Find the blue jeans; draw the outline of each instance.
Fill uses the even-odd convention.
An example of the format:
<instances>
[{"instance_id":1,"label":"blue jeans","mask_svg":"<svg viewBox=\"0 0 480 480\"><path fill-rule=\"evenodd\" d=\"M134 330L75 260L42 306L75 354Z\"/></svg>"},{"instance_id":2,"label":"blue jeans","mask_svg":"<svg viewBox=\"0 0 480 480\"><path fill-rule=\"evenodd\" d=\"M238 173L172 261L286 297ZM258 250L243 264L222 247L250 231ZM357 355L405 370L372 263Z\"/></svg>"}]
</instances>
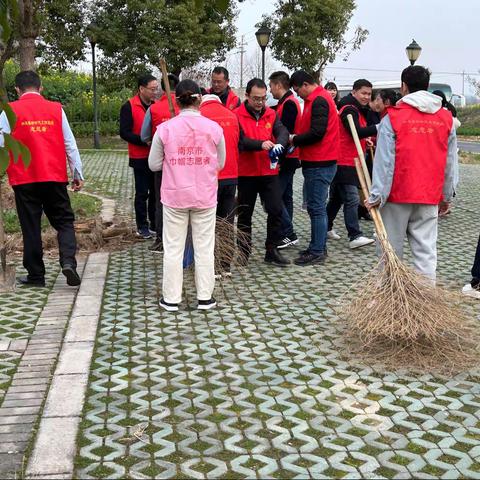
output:
<instances>
[{"instance_id":1,"label":"blue jeans","mask_svg":"<svg viewBox=\"0 0 480 480\"><path fill-rule=\"evenodd\" d=\"M290 238L295 237L295 234L293 226L293 179L295 170L291 169L285 169L284 171L280 171L279 176L279 180L283 203L284 205L282 211L282 229L284 237Z\"/></svg>"},{"instance_id":2,"label":"blue jeans","mask_svg":"<svg viewBox=\"0 0 480 480\"><path fill-rule=\"evenodd\" d=\"M327 230L328 224L326 206L330 184L331 184L335 175L337 167L336 164L331 166L308 168L302 168L305 181L305 188L307 204L307 209L311 222L311 240L308 248L309 252L318 255L326 253Z\"/></svg>"},{"instance_id":3,"label":"blue jeans","mask_svg":"<svg viewBox=\"0 0 480 480\"><path fill-rule=\"evenodd\" d=\"M332 230L334 221L342 205L343 205L344 219L350 241L362 236L362 232L360 229L358 217L359 195L357 186L348 184L338 183L335 180L331 185L329 199L327 206L328 224L328 230Z\"/></svg>"}]
</instances>

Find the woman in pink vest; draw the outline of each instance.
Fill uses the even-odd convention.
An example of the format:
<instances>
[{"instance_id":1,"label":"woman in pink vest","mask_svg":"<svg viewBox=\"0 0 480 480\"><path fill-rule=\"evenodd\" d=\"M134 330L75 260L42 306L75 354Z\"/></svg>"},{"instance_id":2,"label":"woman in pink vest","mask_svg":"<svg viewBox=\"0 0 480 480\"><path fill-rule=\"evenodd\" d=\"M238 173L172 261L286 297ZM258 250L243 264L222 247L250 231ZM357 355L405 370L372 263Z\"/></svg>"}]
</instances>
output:
<instances>
[{"instance_id":1,"label":"woman in pink vest","mask_svg":"<svg viewBox=\"0 0 480 480\"><path fill-rule=\"evenodd\" d=\"M182 298L183 274L183 258L188 226L191 223L194 250L195 270L195 279L199 310L206 310L216 307L216 302L212 295L215 283L214 262L215 228L218 183L217 172L224 167L225 159L225 144L222 128L216 123L200 115L201 93L200 88L193 80L182 80L175 90L177 104L180 110L179 115L159 125L153 138L148 161L151 171L162 171L161 199L163 206L163 240L164 252L163 275L163 295L159 305L167 311L177 311Z\"/></svg>"}]
</instances>

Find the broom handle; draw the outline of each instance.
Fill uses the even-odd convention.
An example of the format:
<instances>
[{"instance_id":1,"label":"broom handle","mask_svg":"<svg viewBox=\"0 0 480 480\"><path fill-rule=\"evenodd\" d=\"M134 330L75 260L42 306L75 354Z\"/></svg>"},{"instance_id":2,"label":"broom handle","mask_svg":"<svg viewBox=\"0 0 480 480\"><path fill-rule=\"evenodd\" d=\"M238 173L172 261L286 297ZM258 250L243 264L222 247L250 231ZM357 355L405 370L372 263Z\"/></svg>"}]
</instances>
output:
<instances>
[{"instance_id":1,"label":"broom handle","mask_svg":"<svg viewBox=\"0 0 480 480\"><path fill-rule=\"evenodd\" d=\"M166 95L167 95L167 99L171 118L175 117L175 111L173 103L171 96L170 84L169 83L166 62L164 58L160 58L160 66L162 74L163 83Z\"/></svg>"},{"instance_id":2,"label":"broom handle","mask_svg":"<svg viewBox=\"0 0 480 480\"><path fill-rule=\"evenodd\" d=\"M358 155L358 160L361 168L357 169L357 173L359 177L360 182L364 181L366 189L363 192L366 199L368 199L370 195L371 185L371 181L369 172L365 161L365 157L363 152L355 125L351 114L347 114L347 118ZM370 211L378 234L383 236L386 240L387 237L386 230L380 213L377 207L373 207Z\"/></svg>"}]
</instances>

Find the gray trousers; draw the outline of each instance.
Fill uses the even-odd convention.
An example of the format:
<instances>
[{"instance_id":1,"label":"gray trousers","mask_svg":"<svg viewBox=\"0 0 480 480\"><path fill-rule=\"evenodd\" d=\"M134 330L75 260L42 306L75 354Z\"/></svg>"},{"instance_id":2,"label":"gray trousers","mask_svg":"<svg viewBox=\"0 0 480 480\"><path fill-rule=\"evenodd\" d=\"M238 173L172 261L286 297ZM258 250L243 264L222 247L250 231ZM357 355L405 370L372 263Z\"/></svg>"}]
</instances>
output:
<instances>
[{"instance_id":1,"label":"gray trousers","mask_svg":"<svg viewBox=\"0 0 480 480\"><path fill-rule=\"evenodd\" d=\"M435 281L437 261L437 251L436 246L437 238L438 216L438 205L414 204L408 204L386 203L381 212L389 240L397 255L401 260L403 257L405 235L408 240L412 254L414 267L416 271Z\"/></svg>"}]
</instances>

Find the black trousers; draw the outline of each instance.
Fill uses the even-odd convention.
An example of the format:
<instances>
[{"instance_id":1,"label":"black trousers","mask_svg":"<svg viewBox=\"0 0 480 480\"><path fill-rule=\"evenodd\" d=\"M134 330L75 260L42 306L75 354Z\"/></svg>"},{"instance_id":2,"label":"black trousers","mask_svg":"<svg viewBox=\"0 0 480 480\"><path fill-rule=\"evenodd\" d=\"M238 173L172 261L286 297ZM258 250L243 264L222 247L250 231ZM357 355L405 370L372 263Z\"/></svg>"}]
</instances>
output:
<instances>
[{"instance_id":1,"label":"black trousers","mask_svg":"<svg viewBox=\"0 0 480 480\"><path fill-rule=\"evenodd\" d=\"M479 238L477 245L475 257L471 272L473 278L476 279L480 280L480 235Z\"/></svg>"},{"instance_id":2,"label":"black trousers","mask_svg":"<svg viewBox=\"0 0 480 480\"><path fill-rule=\"evenodd\" d=\"M238 245L243 251L246 256L250 256L252 243L251 239L252 225L252 216L254 211L257 195L259 195L263 201L267 215L267 235L265 243L267 251L272 249L278 245L283 238L282 225L282 214L283 204L281 196L281 190L278 175L265 176L239 177L238 182L238 205L239 213L237 226L240 231L244 233L245 239L239 239Z\"/></svg>"},{"instance_id":3,"label":"black trousers","mask_svg":"<svg viewBox=\"0 0 480 480\"><path fill-rule=\"evenodd\" d=\"M162 240L163 224L163 207L161 201L161 191L162 171L154 173L155 202L155 228L157 239Z\"/></svg>"},{"instance_id":4,"label":"black trousers","mask_svg":"<svg viewBox=\"0 0 480 480\"><path fill-rule=\"evenodd\" d=\"M156 225L155 204L155 185L154 174L148 167L148 160L139 159L131 162L134 174L135 188L134 206L137 228L149 228L154 229Z\"/></svg>"},{"instance_id":5,"label":"black trousers","mask_svg":"<svg viewBox=\"0 0 480 480\"><path fill-rule=\"evenodd\" d=\"M53 182L40 182L14 186L14 190L17 212L22 232L24 245L23 264L28 273L28 279L33 280L39 280L45 277L45 266L43 260L43 252L41 234L41 217L44 212L52 227L57 231L60 263L62 267L68 264L76 268L76 241L74 229L74 215L65 183Z\"/></svg>"},{"instance_id":6,"label":"black trousers","mask_svg":"<svg viewBox=\"0 0 480 480\"><path fill-rule=\"evenodd\" d=\"M236 184L230 184L224 185L220 182L218 187L216 216L225 220L233 227L226 232L224 228L222 231L222 241L227 243L228 247L227 251L233 254L234 248L234 233L233 228L234 223L236 202L235 198L236 192ZM231 263L234 258L228 258L228 256L221 256L221 267L223 271L230 271ZM219 230L217 227L217 234Z\"/></svg>"}]
</instances>

